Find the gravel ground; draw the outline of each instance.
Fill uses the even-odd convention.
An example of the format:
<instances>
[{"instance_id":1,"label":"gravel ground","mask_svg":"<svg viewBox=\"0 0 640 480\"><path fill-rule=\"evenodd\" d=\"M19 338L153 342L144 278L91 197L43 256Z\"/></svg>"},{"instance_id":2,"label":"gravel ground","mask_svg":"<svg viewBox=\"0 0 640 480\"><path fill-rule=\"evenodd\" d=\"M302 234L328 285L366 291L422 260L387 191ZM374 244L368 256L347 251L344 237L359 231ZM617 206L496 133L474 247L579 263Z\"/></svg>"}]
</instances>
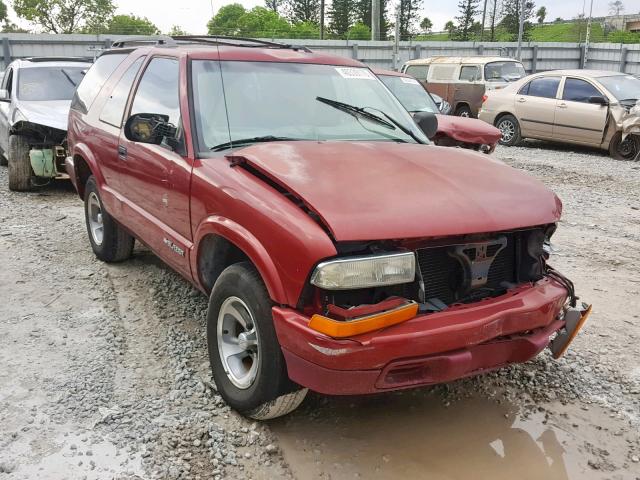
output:
<instances>
[{"instance_id":1,"label":"gravel ground","mask_svg":"<svg viewBox=\"0 0 640 480\"><path fill-rule=\"evenodd\" d=\"M498 149L494 156L541 179L562 198L566 211L555 237L554 265L575 281L579 296L594 305L593 315L565 358L556 362L546 353L526 365L514 366L489 375L443 386L372 397L343 399L311 395L299 411L286 418L263 424L247 421L228 409L211 384L204 333L205 298L144 248L137 247L132 261L108 266L93 258L86 236L81 203L67 184L59 182L27 194L7 192L6 168L0 168L0 398L0 478L389 478L398 474L417 477L433 471L437 478L474 478L479 470L500 479L531 472L532 478L583 478L640 479L640 197L640 164L614 161L595 151L530 142L526 147Z\"/></svg>"}]
</instances>

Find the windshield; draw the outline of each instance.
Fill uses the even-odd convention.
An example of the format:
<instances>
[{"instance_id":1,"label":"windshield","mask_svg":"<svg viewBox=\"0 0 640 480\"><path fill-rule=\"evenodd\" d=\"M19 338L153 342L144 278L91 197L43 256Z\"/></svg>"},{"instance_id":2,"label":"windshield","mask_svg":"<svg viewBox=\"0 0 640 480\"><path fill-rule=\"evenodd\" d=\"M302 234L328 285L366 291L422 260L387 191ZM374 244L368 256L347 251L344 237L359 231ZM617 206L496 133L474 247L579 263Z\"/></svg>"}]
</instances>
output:
<instances>
[{"instance_id":1,"label":"windshield","mask_svg":"<svg viewBox=\"0 0 640 480\"><path fill-rule=\"evenodd\" d=\"M427 139L417 127L408 113L368 69L325 65L287 63L195 60L191 63L195 117L200 151L207 151L234 141L277 137L295 140L362 140L399 141L415 143L414 139L400 128L375 119L387 114L427 144ZM332 100L365 109L368 115L330 105ZM219 94L223 87L224 97ZM329 101L319 101L320 97Z\"/></svg>"},{"instance_id":2,"label":"windshield","mask_svg":"<svg viewBox=\"0 0 640 480\"><path fill-rule=\"evenodd\" d=\"M513 61L498 61L485 64L485 80L491 82L512 82L524 77L526 74L524 67L521 63Z\"/></svg>"},{"instance_id":3,"label":"windshield","mask_svg":"<svg viewBox=\"0 0 640 480\"><path fill-rule=\"evenodd\" d=\"M20 100L27 101L38 101L71 100L73 96L77 86L83 78L83 71L87 69L87 65L80 67L35 67L23 68L19 70L17 96Z\"/></svg>"},{"instance_id":4,"label":"windshield","mask_svg":"<svg viewBox=\"0 0 640 480\"><path fill-rule=\"evenodd\" d=\"M420 83L416 80L412 78L388 75L378 75L381 80L397 98L407 111L412 113L419 112L423 112L440 113L436 104L433 99Z\"/></svg>"},{"instance_id":5,"label":"windshield","mask_svg":"<svg viewBox=\"0 0 640 480\"><path fill-rule=\"evenodd\" d=\"M604 86L617 100L635 100L640 99L640 80L630 75L616 75L612 76L601 77L597 78L598 82Z\"/></svg>"}]
</instances>

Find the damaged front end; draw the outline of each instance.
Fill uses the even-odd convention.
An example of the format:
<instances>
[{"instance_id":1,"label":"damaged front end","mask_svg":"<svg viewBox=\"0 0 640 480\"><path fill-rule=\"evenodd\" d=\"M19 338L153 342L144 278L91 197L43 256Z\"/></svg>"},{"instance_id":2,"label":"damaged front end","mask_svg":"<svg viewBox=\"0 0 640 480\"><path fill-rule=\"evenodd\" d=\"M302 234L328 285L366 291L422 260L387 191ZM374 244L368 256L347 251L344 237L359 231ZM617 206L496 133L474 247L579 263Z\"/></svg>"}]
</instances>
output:
<instances>
[{"instance_id":1,"label":"damaged front end","mask_svg":"<svg viewBox=\"0 0 640 480\"><path fill-rule=\"evenodd\" d=\"M66 136L66 131L40 124L31 122L27 120L18 120L11 128L10 135L19 135L26 139L29 146L29 150L28 154L31 167L35 177L44 178L67 178L65 167L65 160L67 155Z\"/></svg>"}]
</instances>

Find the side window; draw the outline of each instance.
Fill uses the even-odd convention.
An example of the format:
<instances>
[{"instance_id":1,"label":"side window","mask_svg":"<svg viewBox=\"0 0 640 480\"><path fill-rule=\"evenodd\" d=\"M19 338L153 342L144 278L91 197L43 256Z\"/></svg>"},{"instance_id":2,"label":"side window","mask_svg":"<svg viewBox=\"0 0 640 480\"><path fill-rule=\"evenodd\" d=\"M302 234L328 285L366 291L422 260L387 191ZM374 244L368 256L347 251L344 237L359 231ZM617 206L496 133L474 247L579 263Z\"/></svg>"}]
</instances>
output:
<instances>
[{"instance_id":1,"label":"side window","mask_svg":"<svg viewBox=\"0 0 640 480\"><path fill-rule=\"evenodd\" d=\"M472 82L480 79L480 70L478 66L462 66L460 72L459 80Z\"/></svg>"},{"instance_id":2,"label":"side window","mask_svg":"<svg viewBox=\"0 0 640 480\"><path fill-rule=\"evenodd\" d=\"M2 82L2 89L6 89L9 95L9 99L11 96L13 84L13 70L14 69L10 68L5 72L5 75Z\"/></svg>"},{"instance_id":3,"label":"side window","mask_svg":"<svg viewBox=\"0 0 640 480\"><path fill-rule=\"evenodd\" d=\"M595 96L602 97L602 94L592 85L584 80L573 78L567 78L565 81L563 95L563 100L588 103L589 97Z\"/></svg>"},{"instance_id":4,"label":"side window","mask_svg":"<svg viewBox=\"0 0 640 480\"><path fill-rule=\"evenodd\" d=\"M87 72L77 89L72 101L71 108L86 113L107 80L124 59L130 54L128 53L120 53L116 54L104 54L100 56Z\"/></svg>"},{"instance_id":5,"label":"side window","mask_svg":"<svg viewBox=\"0 0 640 480\"><path fill-rule=\"evenodd\" d=\"M409 65L406 70L405 73L412 76L421 81L426 81L428 73L429 67L428 65Z\"/></svg>"},{"instance_id":6,"label":"side window","mask_svg":"<svg viewBox=\"0 0 640 480\"><path fill-rule=\"evenodd\" d=\"M541 77L533 80L520 91L519 94L545 98L556 98L558 88L560 81L560 77ZM525 87L526 89L526 93L524 93Z\"/></svg>"},{"instance_id":7,"label":"side window","mask_svg":"<svg viewBox=\"0 0 640 480\"><path fill-rule=\"evenodd\" d=\"M100 114L100 120L119 128L122 127L124 111L129 94L137 73L142 65L145 57L140 57L130 66L122 76L112 91Z\"/></svg>"},{"instance_id":8,"label":"side window","mask_svg":"<svg viewBox=\"0 0 640 480\"><path fill-rule=\"evenodd\" d=\"M170 117L168 121L180 130L181 122L179 98L179 62L175 59L159 57L152 59L145 70L139 83L134 98L130 115L144 113L166 115Z\"/></svg>"},{"instance_id":9,"label":"side window","mask_svg":"<svg viewBox=\"0 0 640 480\"><path fill-rule=\"evenodd\" d=\"M454 79L456 70L456 65L438 64L431 66L431 80L442 81L450 81Z\"/></svg>"}]
</instances>

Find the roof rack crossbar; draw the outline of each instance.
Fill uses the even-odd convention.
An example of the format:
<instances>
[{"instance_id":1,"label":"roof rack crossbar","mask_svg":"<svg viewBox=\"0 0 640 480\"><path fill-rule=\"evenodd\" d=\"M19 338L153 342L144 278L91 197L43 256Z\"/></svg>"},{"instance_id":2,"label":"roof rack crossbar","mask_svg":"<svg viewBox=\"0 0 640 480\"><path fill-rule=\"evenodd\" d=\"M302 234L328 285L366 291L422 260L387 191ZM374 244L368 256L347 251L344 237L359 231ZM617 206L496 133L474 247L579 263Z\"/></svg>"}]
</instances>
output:
<instances>
[{"instance_id":1,"label":"roof rack crossbar","mask_svg":"<svg viewBox=\"0 0 640 480\"><path fill-rule=\"evenodd\" d=\"M307 52L311 52L308 48L304 46L293 45L263 40L244 37L209 35L186 35L182 36L172 36L173 40L178 41L229 46L249 47L253 47L257 48L262 47L299 50ZM246 42L253 45L249 45L241 43L232 43L235 42Z\"/></svg>"},{"instance_id":2,"label":"roof rack crossbar","mask_svg":"<svg viewBox=\"0 0 640 480\"><path fill-rule=\"evenodd\" d=\"M33 56L31 57L26 57L20 58L23 60L33 62L89 62L89 63L93 62L93 57L77 57L53 56Z\"/></svg>"},{"instance_id":3,"label":"roof rack crossbar","mask_svg":"<svg viewBox=\"0 0 640 480\"><path fill-rule=\"evenodd\" d=\"M156 45L174 45L176 43L172 37L164 35L158 36L145 36L117 39L112 42L111 48L124 48L133 46Z\"/></svg>"}]
</instances>

